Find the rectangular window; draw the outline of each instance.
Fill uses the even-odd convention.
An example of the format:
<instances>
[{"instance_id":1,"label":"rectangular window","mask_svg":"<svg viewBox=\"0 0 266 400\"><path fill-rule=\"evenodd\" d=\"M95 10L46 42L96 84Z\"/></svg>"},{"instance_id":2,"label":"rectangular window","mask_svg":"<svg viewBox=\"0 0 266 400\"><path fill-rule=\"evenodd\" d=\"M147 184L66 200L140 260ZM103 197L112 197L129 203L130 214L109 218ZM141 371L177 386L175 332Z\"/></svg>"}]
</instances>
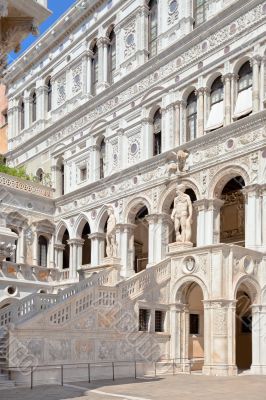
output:
<instances>
[{"instance_id":1,"label":"rectangular window","mask_svg":"<svg viewBox=\"0 0 266 400\"><path fill-rule=\"evenodd\" d=\"M164 332L164 320L165 314L164 312L159 310L155 310L155 332Z\"/></svg>"},{"instance_id":2,"label":"rectangular window","mask_svg":"<svg viewBox=\"0 0 266 400\"><path fill-rule=\"evenodd\" d=\"M80 167L80 182L82 182L86 180L87 180L87 169L86 167L82 167L81 169Z\"/></svg>"},{"instance_id":3,"label":"rectangular window","mask_svg":"<svg viewBox=\"0 0 266 400\"><path fill-rule=\"evenodd\" d=\"M208 1L206 0L194 0L194 18L195 22L194 23L194 27L196 27L205 22L207 18L207 5Z\"/></svg>"},{"instance_id":4,"label":"rectangular window","mask_svg":"<svg viewBox=\"0 0 266 400\"><path fill-rule=\"evenodd\" d=\"M190 314L190 334L193 335L198 335L199 333L199 314Z\"/></svg>"},{"instance_id":5,"label":"rectangular window","mask_svg":"<svg viewBox=\"0 0 266 400\"><path fill-rule=\"evenodd\" d=\"M149 327L150 314L150 310L144 309L139 309L139 331L148 331Z\"/></svg>"}]
</instances>

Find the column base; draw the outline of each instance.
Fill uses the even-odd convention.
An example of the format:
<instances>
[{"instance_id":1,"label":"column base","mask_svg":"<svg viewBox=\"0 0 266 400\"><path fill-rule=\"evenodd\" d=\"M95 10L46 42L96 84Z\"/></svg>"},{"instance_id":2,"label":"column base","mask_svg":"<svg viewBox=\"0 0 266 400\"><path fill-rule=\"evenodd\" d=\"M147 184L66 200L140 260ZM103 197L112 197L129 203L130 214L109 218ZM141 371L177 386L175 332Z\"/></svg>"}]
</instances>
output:
<instances>
[{"instance_id":1,"label":"column base","mask_svg":"<svg viewBox=\"0 0 266 400\"><path fill-rule=\"evenodd\" d=\"M180 251L189 249L193 247L193 243L189 242L175 242L168 245L168 250L169 254L175 253Z\"/></svg>"},{"instance_id":2,"label":"column base","mask_svg":"<svg viewBox=\"0 0 266 400\"><path fill-rule=\"evenodd\" d=\"M206 366L204 365L202 369L202 374L210 376L237 376L238 374L238 369L236 366L232 365L212 365Z\"/></svg>"},{"instance_id":3,"label":"column base","mask_svg":"<svg viewBox=\"0 0 266 400\"><path fill-rule=\"evenodd\" d=\"M255 375L266 375L266 365L252 365L250 369L250 374Z\"/></svg>"}]
</instances>

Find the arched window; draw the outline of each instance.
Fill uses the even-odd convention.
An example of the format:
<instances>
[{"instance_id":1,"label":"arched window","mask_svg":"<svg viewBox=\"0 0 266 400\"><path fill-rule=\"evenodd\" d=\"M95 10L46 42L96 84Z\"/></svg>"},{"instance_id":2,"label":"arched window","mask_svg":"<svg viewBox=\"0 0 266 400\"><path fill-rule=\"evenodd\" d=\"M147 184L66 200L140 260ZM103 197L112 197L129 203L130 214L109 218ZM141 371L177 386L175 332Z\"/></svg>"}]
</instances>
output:
<instances>
[{"instance_id":1,"label":"arched window","mask_svg":"<svg viewBox=\"0 0 266 400\"><path fill-rule=\"evenodd\" d=\"M36 121L36 113L37 103L36 92L34 91L31 96L31 121L34 122Z\"/></svg>"},{"instance_id":2,"label":"arched window","mask_svg":"<svg viewBox=\"0 0 266 400\"><path fill-rule=\"evenodd\" d=\"M187 99L187 141L190 141L195 139L196 138L197 126L197 97L194 91L192 92L191 92Z\"/></svg>"},{"instance_id":3,"label":"arched window","mask_svg":"<svg viewBox=\"0 0 266 400\"><path fill-rule=\"evenodd\" d=\"M25 129L25 105L24 100L22 100L20 106L20 129L21 131Z\"/></svg>"},{"instance_id":4,"label":"arched window","mask_svg":"<svg viewBox=\"0 0 266 400\"><path fill-rule=\"evenodd\" d=\"M100 145L100 179L104 178L105 174L105 170L106 152L106 147L105 138L103 138Z\"/></svg>"},{"instance_id":5,"label":"arched window","mask_svg":"<svg viewBox=\"0 0 266 400\"><path fill-rule=\"evenodd\" d=\"M6 262L7 261L15 263L17 262L17 251L18 243L18 239L16 239L14 244L15 244L16 247L13 252L11 256L6 258ZM18 231L12 228L11 227L11 231L19 236L19 235Z\"/></svg>"},{"instance_id":6,"label":"arched window","mask_svg":"<svg viewBox=\"0 0 266 400\"><path fill-rule=\"evenodd\" d=\"M253 73L252 68L249 61L243 64L238 73L239 78L238 83L238 94L233 119L239 119L250 114L252 111L252 93L253 77Z\"/></svg>"},{"instance_id":7,"label":"arched window","mask_svg":"<svg viewBox=\"0 0 266 400\"><path fill-rule=\"evenodd\" d=\"M36 173L36 176L39 182L42 183L43 181L44 173L42 169L43 168L39 168Z\"/></svg>"},{"instance_id":8,"label":"arched window","mask_svg":"<svg viewBox=\"0 0 266 400\"><path fill-rule=\"evenodd\" d=\"M157 47L158 27L158 4L157 0L150 0L148 4L149 8L148 35L148 43L149 59L157 54Z\"/></svg>"},{"instance_id":9,"label":"arched window","mask_svg":"<svg viewBox=\"0 0 266 400\"><path fill-rule=\"evenodd\" d=\"M108 76L109 74L108 80L111 85L114 81L114 75L116 68L116 36L113 28L109 36L108 55Z\"/></svg>"},{"instance_id":10,"label":"arched window","mask_svg":"<svg viewBox=\"0 0 266 400\"><path fill-rule=\"evenodd\" d=\"M65 179L64 164L62 163L61 167L60 165L60 169L61 185L61 195L64 195L65 193L65 188L64 190L65 183Z\"/></svg>"},{"instance_id":11,"label":"arched window","mask_svg":"<svg viewBox=\"0 0 266 400\"><path fill-rule=\"evenodd\" d=\"M70 250L69 246L68 241L70 237L69 238L69 233L67 229L66 229L63 235L62 240L62 244L65 246L63 252L63 263L62 268L65 269L69 268L70 260Z\"/></svg>"},{"instance_id":12,"label":"arched window","mask_svg":"<svg viewBox=\"0 0 266 400\"><path fill-rule=\"evenodd\" d=\"M194 27L196 27L205 22L207 19L208 0L194 0L193 3L193 5Z\"/></svg>"},{"instance_id":13,"label":"arched window","mask_svg":"<svg viewBox=\"0 0 266 400\"><path fill-rule=\"evenodd\" d=\"M161 153L161 109L158 109L155 113L153 119L153 155L155 156Z\"/></svg>"},{"instance_id":14,"label":"arched window","mask_svg":"<svg viewBox=\"0 0 266 400\"><path fill-rule=\"evenodd\" d=\"M224 88L221 75L214 80L214 81L211 87L210 96L210 111L208 120L206 128L206 130L210 131L218 128L222 126L223 126L224 116Z\"/></svg>"},{"instance_id":15,"label":"arched window","mask_svg":"<svg viewBox=\"0 0 266 400\"><path fill-rule=\"evenodd\" d=\"M48 242L46 238L44 236L40 235L38 239L38 265L43 267L47 267L47 260L48 246Z\"/></svg>"},{"instance_id":16,"label":"arched window","mask_svg":"<svg viewBox=\"0 0 266 400\"><path fill-rule=\"evenodd\" d=\"M51 78L48 78L46 85L47 83L47 112L50 112L52 108L52 89Z\"/></svg>"},{"instance_id":17,"label":"arched window","mask_svg":"<svg viewBox=\"0 0 266 400\"><path fill-rule=\"evenodd\" d=\"M92 50L93 51L92 64L91 63L92 71L92 75L91 73L92 79L92 94L96 94L96 92L98 81L98 48L97 44L95 44Z\"/></svg>"}]
</instances>

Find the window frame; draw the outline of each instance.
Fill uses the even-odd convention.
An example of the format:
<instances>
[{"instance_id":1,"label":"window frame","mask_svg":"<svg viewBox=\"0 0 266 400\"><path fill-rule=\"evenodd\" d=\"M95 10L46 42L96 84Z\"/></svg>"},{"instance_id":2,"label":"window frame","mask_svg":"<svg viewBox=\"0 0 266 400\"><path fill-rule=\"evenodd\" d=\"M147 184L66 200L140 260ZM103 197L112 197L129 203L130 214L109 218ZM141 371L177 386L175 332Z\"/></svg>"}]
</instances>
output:
<instances>
[{"instance_id":1,"label":"window frame","mask_svg":"<svg viewBox=\"0 0 266 400\"><path fill-rule=\"evenodd\" d=\"M186 127L187 132L186 133L187 137L187 141L190 141L196 139L197 135L197 96L195 93L195 91L192 91L187 98L186 115L187 122ZM194 126L193 135L191 135L190 125L189 122L192 121L193 121ZM193 103L195 104L195 108L193 112L190 112L190 105L194 104ZM194 95L194 101L190 101L190 97L192 100Z\"/></svg>"},{"instance_id":2,"label":"window frame","mask_svg":"<svg viewBox=\"0 0 266 400\"><path fill-rule=\"evenodd\" d=\"M157 43L158 37L158 18L159 14L158 5L158 0L150 0L148 3L149 10L148 23L148 49L149 55L148 53L148 58L152 58L158 54L158 47ZM153 31L154 29L155 33Z\"/></svg>"},{"instance_id":3,"label":"window frame","mask_svg":"<svg viewBox=\"0 0 266 400\"><path fill-rule=\"evenodd\" d=\"M149 309L145 308L139 308L138 328L138 331L143 332L149 332L150 328L151 311ZM142 317L145 316L144 318L144 322L142 321ZM143 329L144 328L146 329Z\"/></svg>"}]
</instances>

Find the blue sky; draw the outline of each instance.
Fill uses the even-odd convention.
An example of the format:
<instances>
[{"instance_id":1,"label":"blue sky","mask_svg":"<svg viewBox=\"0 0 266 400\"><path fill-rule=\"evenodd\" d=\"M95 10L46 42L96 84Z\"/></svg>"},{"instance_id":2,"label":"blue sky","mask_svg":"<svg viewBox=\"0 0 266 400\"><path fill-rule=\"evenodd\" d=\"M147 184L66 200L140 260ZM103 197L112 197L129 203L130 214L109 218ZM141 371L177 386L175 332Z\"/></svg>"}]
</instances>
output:
<instances>
[{"instance_id":1,"label":"blue sky","mask_svg":"<svg viewBox=\"0 0 266 400\"><path fill-rule=\"evenodd\" d=\"M48 0L48 6L49 8L53 13L39 28L41 34L47 30L73 3L77 0ZM31 35L30 34L22 43L20 52L15 54L14 52L10 53L9 56L8 62L10 63L13 61L25 51L34 41L39 40L37 39L41 36L35 37Z\"/></svg>"}]
</instances>

